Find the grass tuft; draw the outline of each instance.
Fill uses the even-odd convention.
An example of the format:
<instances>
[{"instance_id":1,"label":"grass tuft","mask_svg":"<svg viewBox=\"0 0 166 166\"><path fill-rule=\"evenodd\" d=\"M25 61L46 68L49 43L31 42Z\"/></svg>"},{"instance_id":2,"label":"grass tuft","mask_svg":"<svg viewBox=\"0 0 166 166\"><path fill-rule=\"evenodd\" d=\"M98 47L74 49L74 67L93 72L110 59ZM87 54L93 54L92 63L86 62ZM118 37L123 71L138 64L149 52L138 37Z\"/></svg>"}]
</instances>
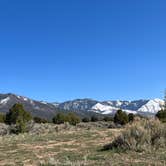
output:
<instances>
[{"instance_id":1,"label":"grass tuft","mask_svg":"<svg viewBox=\"0 0 166 166\"><path fill-rule=\"evenodd\" d=\"M158 120L150 119L152 120L143 119L141 120L135 121L135 122L126 126L124 131L117 137L111 143L104 146L103 150L115 149L124 150L133 150L139 152L152 150L156 150L160 148L166 148L166 132L164 124L163 124Z\"/></svg>"}]
</instances>

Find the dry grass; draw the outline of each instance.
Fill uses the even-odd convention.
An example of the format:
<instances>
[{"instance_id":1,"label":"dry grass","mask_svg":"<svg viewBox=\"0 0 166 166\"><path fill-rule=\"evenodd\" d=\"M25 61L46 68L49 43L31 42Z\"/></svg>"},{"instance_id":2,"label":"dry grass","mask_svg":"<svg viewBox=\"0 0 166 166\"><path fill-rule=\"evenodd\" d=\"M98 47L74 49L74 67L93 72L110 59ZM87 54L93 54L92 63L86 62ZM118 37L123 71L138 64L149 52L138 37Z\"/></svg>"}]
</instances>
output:
<instances>
[{"instance_id":1,"label":"dry grass","mask_svg":"<svg viewBox=\"0 0 166 166\"><path fill-rule=\"evenodd\" d=\"M151 165L162 166L166 164L166 160L165 149L159 149L155 151L151 151L139 153L134 151L123 152L115 151L101 151L101 148L106 144L111 142L120 134L122 129L92 128L94 129L78 128L72 128L74 129L59 132L55 132L38 135L22 134L23 135L6 136L0 137L0 165L14 165L19 166L23 165L28 166L34 165L45 166L49 166L53 165L58 166L82 166L91 165L102 166L100 165L109 166L114 166L125 165L123 166L132 165L136 166L143 165Z\"/></svg>"},{"instance_id":2,"label":"dry grass","mask_svg":"<svg viewBox=\"0 0 166 166\"><path fill-rule=\"evenodd\" d=\"M152 120L143 119L141 120L135 121L135 122L126 126L124 131L121 134L121 135L116 138L115 139L112 143L105 146L104 149L107 150L112 149L129 150L140 151L140 152L144 151L148 151L160 149L161 148L166 149L166 132L165 125L159 121L158 120L150 119Z\"/></svg>"}]
</instances>

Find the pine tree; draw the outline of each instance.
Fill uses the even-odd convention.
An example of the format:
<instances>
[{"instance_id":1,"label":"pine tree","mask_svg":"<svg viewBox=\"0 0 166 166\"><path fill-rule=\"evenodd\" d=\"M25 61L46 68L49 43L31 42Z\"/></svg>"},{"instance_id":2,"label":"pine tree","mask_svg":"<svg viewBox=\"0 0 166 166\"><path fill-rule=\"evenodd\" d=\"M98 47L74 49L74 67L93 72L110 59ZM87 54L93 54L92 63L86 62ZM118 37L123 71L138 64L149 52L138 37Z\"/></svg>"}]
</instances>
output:
<instances>
[{"instance_id":1,"label":"pine tree","mask_svg":"<svg viewBox=\"0 0 166 166\"><path fill-rule=\"evenodd\" d=\"M6 115L6 117L5 122L10 125L14 125L12 124L16 125L16 129L15 133L21 133L26 132L27 128L27 123L32 120L32 117L30 113L25 111L23 105L18 103L19 104L14 104L13 106Z\"/></svg>"},{"instance_id":2,"label":"pine tree","mask_svg":"<svg viewBox=\"0 0 166 166\"><path fill-rule=\"evenodd\" d=\"M124 125L128 123L129 121L128 115L124 112L122 110L118 110L115 115L114 118L114 123Z\"/></svg>"},{"instance_id":3,"label":"pine tree","mask_svg":"<svg viewBox=\"0 0 166 166\"><path fill-rule=\"evenodd\" d=\"M59 113L53 118L52 122L53 120L53 123L58 124L62 124L66 122L67 122L67 118L65 114L63 113Z\"/></svg>"}]
</instances>

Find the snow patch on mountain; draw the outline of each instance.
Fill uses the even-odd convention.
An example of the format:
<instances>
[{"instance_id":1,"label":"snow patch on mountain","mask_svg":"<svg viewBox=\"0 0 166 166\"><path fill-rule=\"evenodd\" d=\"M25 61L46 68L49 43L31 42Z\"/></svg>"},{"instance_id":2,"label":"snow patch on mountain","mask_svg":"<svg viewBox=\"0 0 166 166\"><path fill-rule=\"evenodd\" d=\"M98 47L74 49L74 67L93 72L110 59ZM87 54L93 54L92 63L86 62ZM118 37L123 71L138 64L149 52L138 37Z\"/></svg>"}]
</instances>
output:
<instances>
[{"instance_id":1,"label":"snow patch on mountain","mask_svg":"<svg viewBox=\"0 0 166 166\"><path fill-rule=\"evenodd\" d=\"M1 100L0 103L1 104L5 104L3 105L7 104L7 103L10 99L10 97L8 97L6 98Z\"/></svg>"},{"instance_id":2,"label":"snow patch on mountain","mask_svg":"<svg viewBox=\"0 0 166 166\"><path fill-rule=\"evenodd\" d=\"M21 99L20 98L22 97L17 95L17 98Z\"/></svg>"},{"instance_id":3,"label":"snow patch on mountain","mask_svg":"<svg viewBox=\"0 0 166 166\"><path fill-rule=\"evenodd\" d=\"M28 98L24 97L23 98L24 101L28 101Z\"/></svg>"},{"instance_id":4,"label":"snow patch on mountain","mask_svg":"<svg viewBox=\"0 0 166 166\"><path fill-rule=\"evenodd\" d=\"M41 103L46 105L49 104L45 101L40 101Z\"/></svg>"},{"instance_id":5,"label":"snow patch on mountain","mask_svg":"<svg viewBox=\"0 0 166 166\"><path fill-rule=\"evenodd\" d=\"M120 106L124 103L118 100L116 104L116 106Z\"/></svg>"},{"instance_id":6,"label":"snow patch on mountain","mask_svg":"<svg viewBox=\"0 0 166 166\"><path fill-rule=\"evenodd\" d=\"M92 110L95 112L105 114L111 114L116 111L117 111L117 108L111 106L100 104L102 103L98 103L92 107Z\"/></svg>"},{"instance_id":7,"label":"snow patch on mountain","mask_svg":"<svg viewBox=\"0 0 166 166\"><path fill-rule=\"evenodd\" d=\"M57 107L61 104L60 103L54 102L55 103L50 103L52 104L56 107Z\"/></svg>"},{"instance_id":8,"label":"snow patch on mountain","mask_svg":"<svg viewBox=\"0 0 166 166\"><path fill-rule=\"evenodd\" d=\"M156 99L152 100L149 100L149 102L141 107L142 108L138 109L138 112L143 112L156 114L159 110L161 110L164 104L164 101L160 99Z\"/></svg>"},{"instance_id":9,"label":"snow patch on mountain","mask_svg":"<svg viewBox=\"0 0 166 166\"><path fill-rule=\"evenodd\" d=\"M30 100L30 104L32 105L36 105L35 104L33 100Z\"/></svg>"},{"instance_id":10,"label":"snow patch on mountain","mask_svg":"<svg viewBox=\"0 0 166 166\"><path fill-rule=\"evenodd\" d=\"M100 103L98 103L92 107L92 111L93 111L97 113L106 114L104 115L109 114L115 114L117 110L121 109L118 107L114 107L109 105L105 105ZM137 112L136 111L124 109L123 111L125 111L127 113L131 113L136 114ZM119 102L114 106L118 106L117 105L119 106L123 104Z\"/></svg>"}]
</instances>

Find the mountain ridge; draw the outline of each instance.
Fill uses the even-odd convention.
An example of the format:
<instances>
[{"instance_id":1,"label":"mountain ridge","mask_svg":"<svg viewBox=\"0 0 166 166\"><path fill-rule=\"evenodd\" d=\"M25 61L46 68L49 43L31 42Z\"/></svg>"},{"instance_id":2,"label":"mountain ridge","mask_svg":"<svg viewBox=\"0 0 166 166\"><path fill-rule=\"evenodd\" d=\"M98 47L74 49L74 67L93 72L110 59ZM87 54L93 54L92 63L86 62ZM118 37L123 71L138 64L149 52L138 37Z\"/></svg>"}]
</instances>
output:
<instances>
[{"instance_id":1,"label":"mountain ridge","mask_svg":"<svg viewBox=\"0 0 166 166\"><path fill-rule=\"evenodd\" d=\"M28 98L23 96L10 93L6 93L8 94L0 94L0 112L5 113L7 113L10 108L16 103L20 103L24 105L25 109L29 112L34 116L38 116L43 118L50 119L60 110L68 111L72 111L75 112L80 115L86 116L89 114L101 114L99 115L115 114L118 109L122 109L124 111L128 113L147 115L152 115L156 114L159 110L161 110L164 104L164 101L160 99L153 99L149 100L143 99L131 101L116 100L100 101L92 99L87 98L81 99L77 99L60 103L56 102L51 103L44 101L39 101Z\"/></svg>"}]
</instances>

